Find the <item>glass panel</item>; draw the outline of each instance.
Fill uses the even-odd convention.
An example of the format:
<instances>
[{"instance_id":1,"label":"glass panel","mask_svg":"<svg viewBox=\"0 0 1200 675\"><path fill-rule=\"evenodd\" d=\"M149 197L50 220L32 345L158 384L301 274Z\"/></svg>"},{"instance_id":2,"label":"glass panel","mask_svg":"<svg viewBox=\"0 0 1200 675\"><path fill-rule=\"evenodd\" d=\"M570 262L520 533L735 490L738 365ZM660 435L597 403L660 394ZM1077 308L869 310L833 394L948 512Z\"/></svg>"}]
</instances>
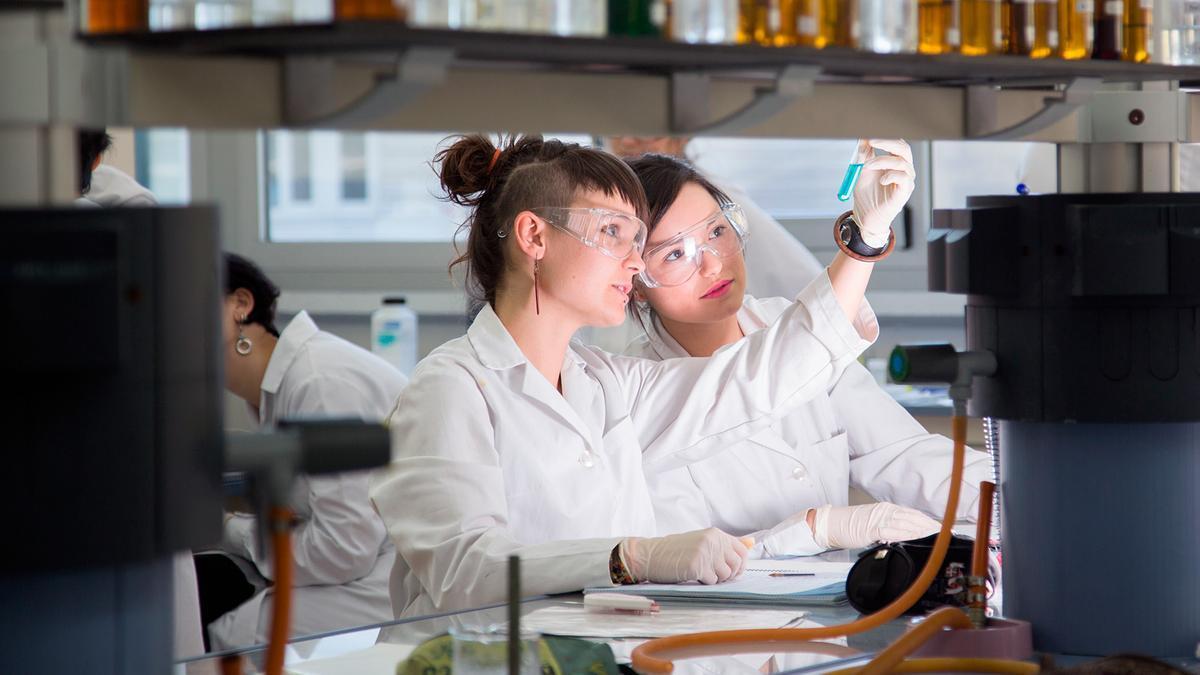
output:
<instances>
[{"instance_id":1,"label":"glass panel","mask_svg":"<svg viewBox=\"0 0 1200 675\"><path fill-rule=\"evenodd\" d=\"M837 192L855 145L855 140L742 139L737 138L696 138L688 144L688 155L705 174L722 183L729 183L742 189L761 207L777 219L825 218L835 216L846 210L846 204L837 200Z\"/></svg>"},{"instance_id":2,"label":"glass panel","mask_svg":"<svg viewBox=\"0 0 1200 675\"><path fill-rule=\"evenodd\" d=\"M364 134L356 133L343 133L341 140L342 199L349 201L367 199L367 171L366 138Z\"/></svg>"},{"instance_id":3,"label":"glass panel","mask_svg":"<svg viewBox=\"0 0 1200 675\"><path fill-rule=\"evenodd\" d=\"M1017 184L1026 184L1030 194L1057 192L1057 158L1054 145L1044 143L993 142L975 141L936 141L932 143L933 209L965 207L967 195L1017 195Z\"/></svg>"},{"instance_id":4,"label":"glass panel","mask_svg":"<svg viewBox=\"0 0 1200 675\"><path fill-rule=\"evenodd\" d=\"M291 169L292 167L291 200L298 202L305 202L311 200L312 196L311 159L311 141L309 133L305 132L291 133L292 153Z\"/></svg>"},{"instance_id":5,"label":"glass panel","mask_svg":"<svg viewBox=\"0 0 1200 675\"><path fill-rule=\"evenodd\" d=\"M186 129L164 128L141 131L136 134L137 154L137 164L136 171L138 182L147 187L156 197L161 205L186 205L190 199L190 175L188 135Z\"/></svg>"},{"instance_id":6,"label":"glass panel","mask_svg":"<svg viewBox=\"0 0 1200 675\"><path fill-rule=\"evenodd\" d=\"M277 242L450 242L468 211L438 198L440 187L430 162L449 133L360 133L271 131L267 135L264 172L267 195L268 240ZM592 137L555 135L562 140L592 145Z\"/></svg>"}]
</instances>

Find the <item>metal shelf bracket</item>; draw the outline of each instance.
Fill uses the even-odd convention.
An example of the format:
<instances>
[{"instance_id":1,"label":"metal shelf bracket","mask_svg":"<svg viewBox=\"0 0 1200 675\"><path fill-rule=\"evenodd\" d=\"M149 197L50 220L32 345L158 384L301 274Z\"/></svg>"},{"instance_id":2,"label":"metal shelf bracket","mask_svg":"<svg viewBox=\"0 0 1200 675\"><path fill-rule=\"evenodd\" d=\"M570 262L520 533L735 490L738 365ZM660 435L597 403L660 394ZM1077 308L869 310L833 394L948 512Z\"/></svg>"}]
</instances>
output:
<instances>
[{"instance_id":1,"label":"metal shelf bracket","mask_svg":"<svg viewBox=\"0 0 1200 675\"><path fill-rule=\"evenodd\" d=\"M339 63L332 57L286 57L283 67L284 101L283 122L291 127L364 128L417 99L430 90L444 83L448 69L455 56L453 49L429 47L411 47L398 56L392 70L378 75L367 91L348 102L343 102L344 96L338 96Z\"/></svg>"},{"instance_id":2,"label":"metal shelf bracket","mask_svg":"<svg viewBox=\"0 0 1200 675\"><path fill-rule=\"evenodd\" d=\"M966 137L972 140L1022 140L1043 130L1062 120L1090 102L1093 96L1101 88L1102 80L1098 78L1077 78L1072 80L1058 96L1044 98L1044 107L1036 113L1016 124L996 130L997 123L996 116L999 92L991 86L968 86L966 93Z\"/></svg>"},{"instance_id":3,"label":"metal shelf bracket","mask_svg":"<svg viewBox=\"0 0 1200 675\"><path fill-rule=\"evenodd\" d=\"M711 120L709 107L711 76L706 73L675 72L671 75L670 110L670 127L673 134L690 136L732 134L770 119L786 108L798 98L812 93L815 80L820 73L819 66L791 64L782 69L771 86L756 89L753 99L745 106L719 120Z\"/></svg>"}]
</instances>

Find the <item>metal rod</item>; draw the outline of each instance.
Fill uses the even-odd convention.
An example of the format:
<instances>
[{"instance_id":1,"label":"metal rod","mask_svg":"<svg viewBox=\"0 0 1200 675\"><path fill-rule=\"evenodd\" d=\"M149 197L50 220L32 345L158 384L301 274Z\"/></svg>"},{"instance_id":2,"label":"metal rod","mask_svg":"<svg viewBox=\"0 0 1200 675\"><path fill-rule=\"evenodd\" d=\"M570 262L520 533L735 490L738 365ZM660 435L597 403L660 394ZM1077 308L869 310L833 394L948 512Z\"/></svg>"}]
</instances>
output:
<instances>
[{"instance_id":1,"label":"metal rod","mask_svg":"<svg viewBox=\"0 0 1200 675\"><path fill-rule=\"evenodd\" d=\"M508 646L508 669L509 675L519 675L521 658L520 650L521 646L520 633L520 558L516 555L510 555L508 566L508 623L509 627Z\"/></svg>"}]
</instances>

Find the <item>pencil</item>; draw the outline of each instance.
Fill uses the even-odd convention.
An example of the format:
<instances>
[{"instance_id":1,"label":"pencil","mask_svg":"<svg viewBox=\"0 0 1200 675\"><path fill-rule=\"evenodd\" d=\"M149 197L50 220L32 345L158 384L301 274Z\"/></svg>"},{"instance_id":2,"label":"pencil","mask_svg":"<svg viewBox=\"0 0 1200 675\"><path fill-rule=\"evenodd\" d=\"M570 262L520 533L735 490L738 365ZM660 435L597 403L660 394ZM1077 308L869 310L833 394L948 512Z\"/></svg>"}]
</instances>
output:
<instances>
[{"instance_id":1,"label":"pencil","mask_svg":"<svg viewBox=\"0 0 1200 675\"><path fill-rule=\"evenodd\" d=\"M815 576L815 573L793 572L773 572L768 575L770 577L792 577L811 576Z\"/></svg>"}]
</instances>

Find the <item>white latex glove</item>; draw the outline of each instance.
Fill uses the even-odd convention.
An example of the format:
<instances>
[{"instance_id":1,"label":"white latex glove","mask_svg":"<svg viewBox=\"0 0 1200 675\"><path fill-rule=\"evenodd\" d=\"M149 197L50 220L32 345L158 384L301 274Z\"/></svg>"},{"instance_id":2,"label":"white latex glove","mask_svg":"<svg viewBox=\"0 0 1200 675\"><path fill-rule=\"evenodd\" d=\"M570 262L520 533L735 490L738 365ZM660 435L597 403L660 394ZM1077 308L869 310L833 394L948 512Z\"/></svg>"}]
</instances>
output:
<instances>
[{"instance_id":1,"label":"white latex glove","mask_svg":"<svg viewBox=\"0 0 1200 675\"><path fill-rule=\"evenodd\" d=\"M915 188L915 171L911 149L905 141L884 139L860 140L860 142L891 154L871 157L865 162L853 192L853 215L860 228L863 241L874 248L881 248L887 245L892 223L902 210Z\"/></svg>"},{"instance_id":2,"label":"white latex glove","mask_svg":"<svg viewBox=\"0 0 1200 675\"><path fill-rule=\"evenodd\" d=\"M734 537L716 528L709 528L681 534L655 538L629 538L621 543L621 555L634 579L659 583L676 583L696 580L704 584L715 584L741 575L752 542Z\"/></svg>"},{"instance_id":3,"label":"white latex glove","mask_svg":"<svg viewBox=\"0 0 1200 675\"><path fill-rule=\"evenodd\" d=\"M918 539L938 532L941 526L939 522L916 510L885 502L843 507L825 506L818 508L815 513L813 532L814 541L824 548L862 548L878 542L894 542Z\"/></svg>"}]
</instances>

